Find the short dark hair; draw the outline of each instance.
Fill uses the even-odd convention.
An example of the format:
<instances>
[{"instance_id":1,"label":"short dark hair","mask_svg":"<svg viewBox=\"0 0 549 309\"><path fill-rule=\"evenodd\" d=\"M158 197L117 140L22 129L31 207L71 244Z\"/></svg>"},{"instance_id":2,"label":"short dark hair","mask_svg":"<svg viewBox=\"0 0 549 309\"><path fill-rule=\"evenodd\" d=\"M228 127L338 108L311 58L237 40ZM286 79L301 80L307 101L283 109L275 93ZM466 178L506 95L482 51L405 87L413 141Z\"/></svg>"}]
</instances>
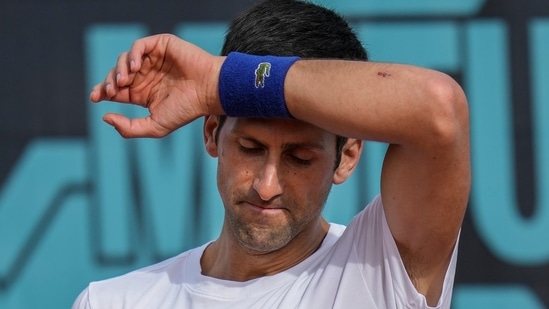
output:
<instances>
[{"instance_id":1,"label":"short dark hair","mask_svg":"<svg viewBox=\"0 0 549 309\"><path fill-rule=\"evenodd\" d=\"M308 2L295 0L265 0L242 14L231 23L226 34L221 53L224 57L231 52L239 52L257 55L298 56L302 58L339 59L367 61L368 57L367 52L354 32L343 17L331 10ZM342 149L348 138L337 135L336 140L336 156L335 167L337 168L341 159ZM221 116L217 133L223 124L226 117Z\"/></svg>"},{"instance_id":2,"label":"short dark hair","mask_svg":"<svg viewBox=\"0 0 549 309\"><path fill-rule=\"evenodd\" d=\"M293 0L266 0L236 18L229 27L221 53L224 57L233 51L257 55L296 56L304 58L331 58L366 61L369 56L354 32L343 18L331 10L308 2Z\"/></svg>"}]
</instances>

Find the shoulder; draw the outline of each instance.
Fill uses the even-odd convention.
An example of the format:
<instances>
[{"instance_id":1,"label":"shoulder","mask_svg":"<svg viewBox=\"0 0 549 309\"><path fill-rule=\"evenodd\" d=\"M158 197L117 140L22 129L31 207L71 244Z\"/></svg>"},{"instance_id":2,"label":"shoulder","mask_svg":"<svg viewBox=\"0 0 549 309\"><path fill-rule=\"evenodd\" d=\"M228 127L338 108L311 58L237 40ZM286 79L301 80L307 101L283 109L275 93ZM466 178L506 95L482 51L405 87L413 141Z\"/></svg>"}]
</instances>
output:
<instances>
[{"instance_id":1,"label":"shoulder","mask_svg":"<svg viewBox=\"0 0 549 309\"><path fill-rule=\"evenodd\" d=\"M381 195L377 195L368 203L366 207L355 216L350 222L348 227L349 233L356 233L358 237L363 236L366 238L374 240L387 230L383 229L387 226Z\"/></svg>"},{"instance_id":2,"label":"shoulder","mask_svg":"<svg viewBox=\"0 0 549 309\"><path fill-rule=\"evenodd\" d=\"M184 274L184 270L190 254L202 248L200 247L180 254L176 256L155 264L115 277L104 280L92 282L87 287L80 295L72 308L127 308L133 303L139 301L140 304L147 303L147 299L154 301L162 294L169 293L171 287L182 282ZM79 307L76 304L80 303Z\"/></svg>"},{"instance_id":3,"label":"shoulder","mask_svg":"<svg viewBox=\"0 0 549 309\"><path fill-rule=\"evenodd\" d=\"M334 234L328 233L327 240L331 236L335 239L334 246L331 250L338 253L335 255L345 255L356 258L359 264L370 264L375 263L382 264L387 252L384 250L387 245L391 246L394 241L391 234L388 230L384 215L381 197L378 195L361 211L351 220L347 227L339 226L335 224L331 223L330 233L333 229Z\"/></svg>"}]
</instances>

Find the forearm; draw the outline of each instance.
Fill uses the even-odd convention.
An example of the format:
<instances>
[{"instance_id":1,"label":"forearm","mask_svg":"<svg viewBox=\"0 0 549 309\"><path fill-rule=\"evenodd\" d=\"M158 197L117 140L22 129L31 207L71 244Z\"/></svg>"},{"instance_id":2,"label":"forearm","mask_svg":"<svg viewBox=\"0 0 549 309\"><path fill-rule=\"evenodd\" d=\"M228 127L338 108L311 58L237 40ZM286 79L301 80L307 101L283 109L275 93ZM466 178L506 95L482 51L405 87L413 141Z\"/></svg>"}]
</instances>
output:
<instances>
[{"instance_id":1,"label":"forearm","mask_svg":"<svg viewBox=\"0 0 549 309\"><path fill-rule=\"evenodd\" d=\"M382 63L304 60L296 62L287 75L285 85L286 102L291 113L294 117L311 123L341 135L363 139L376 140L397 144L404 144L415 141L424 140L430 136L440 138L453 133L454 125L459 125L459 108L463 109L465 100L461 89L451 78L442 73L427 69L412 66Z\"/></svg>"}]
</instances>

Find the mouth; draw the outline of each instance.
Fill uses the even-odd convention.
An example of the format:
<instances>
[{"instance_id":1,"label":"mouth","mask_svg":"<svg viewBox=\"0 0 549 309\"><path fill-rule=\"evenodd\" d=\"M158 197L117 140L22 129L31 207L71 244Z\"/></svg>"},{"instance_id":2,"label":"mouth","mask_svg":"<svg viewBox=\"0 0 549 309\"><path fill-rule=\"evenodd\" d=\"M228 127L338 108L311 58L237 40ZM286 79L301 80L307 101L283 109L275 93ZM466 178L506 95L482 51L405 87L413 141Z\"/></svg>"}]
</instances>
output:
<instances>
[{"instance_id":1,"label":"mouth","mask_svg":"<svg viewBox=\"0 0 549 309\"><path fill-rule=\"evenodd\" d=\"M254 211L264 214L274 214L279 213L285 211L285 208L280 207L272 205L263 205L250 202L244 202L242 203L248 206Z\"/></svg>"}]
</instances>

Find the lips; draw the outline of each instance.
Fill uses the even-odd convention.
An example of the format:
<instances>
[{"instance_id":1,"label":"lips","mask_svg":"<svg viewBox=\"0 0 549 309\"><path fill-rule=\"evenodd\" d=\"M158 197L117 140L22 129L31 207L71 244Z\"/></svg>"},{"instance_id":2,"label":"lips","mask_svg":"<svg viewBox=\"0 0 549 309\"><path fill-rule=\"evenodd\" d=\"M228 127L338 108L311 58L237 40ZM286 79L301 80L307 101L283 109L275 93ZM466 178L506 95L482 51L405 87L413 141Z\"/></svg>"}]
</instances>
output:
<instances>
[{"instance_id":1,"label":"lips","mask_svg":"<svg viewBox=\"0 0 549 309\"><path fill-rule=\"evenodd\" d=\"M257 211L269 213L267 212L277 212L285 210L285 208L279 207L275 205L264 205L251 202L244 202L244 204L248 205L257 210Z\"/></svg>"}]
</instances>

